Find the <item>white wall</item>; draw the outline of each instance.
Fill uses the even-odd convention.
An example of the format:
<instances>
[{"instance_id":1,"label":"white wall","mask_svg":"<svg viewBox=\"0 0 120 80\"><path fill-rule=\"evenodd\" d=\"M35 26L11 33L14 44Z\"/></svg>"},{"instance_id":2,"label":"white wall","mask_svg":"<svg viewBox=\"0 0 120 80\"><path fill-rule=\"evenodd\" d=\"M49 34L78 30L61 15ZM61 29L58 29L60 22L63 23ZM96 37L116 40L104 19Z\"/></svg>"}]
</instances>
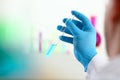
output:
<instances>
[{"instance_id":1,"label":"white wall","mask_svg":"<svg viewBox=\"0 0 120 80\"><path fill-rule=\"evenodd\" d=\"M24 33L26 35L25 38L26 39L24 43L26 43L24 45L27 50L27 52L29 52L31 53L27 56L34 55L30 57L34 57L35 61L34 66L30 72L32 74L29 74L25 77L31 78L50 79L81 79L81 80L85 79L85 74L82 66L75 58L73 54L73 50L72 49L70 49L74 47L72 45L61 42L60 43L57 48L51 56L50 58L46 58L45 56L45 52L49 46L50 41L54 39L52 38L55 37L57 38L55 34L56 34L60 33L56 30L57 25L60 24L65 25L62 23L62 19L65 17L71 17L70 11L72 10L76 10L81 12L87 16L89 18L91 17L89 16L95 15L97 20L96 26L97 30L100 34L102 38L102 42L100 46L96 49L99 51L97 52L106 55L103 53L106 53L105 48L104 33L103 29L104 25L104 17L105 7L106 1L104 0L1 0L1 14L3 18L8 20L9 22L12 18L12 20L16 20L24 23L20 23L25 27L19 27L19 29L24 29L26 30L21 33ZM39 49L39 32L43 33L42 34L42 51L40 54ZM71 53L69 54L63 53L61 48L64 47ZM38 68L40 67L35 67L35 65L38 66L40 66L41 69ZM29 49L31 49L30 47L32 46L32 50ZM24 25L25 23L27 26ZM32 62L31 65L33 64ZM32 31L32 35L31 33ZM26 34L27 32L27 36Z\"/></svg>"}]
</instances>

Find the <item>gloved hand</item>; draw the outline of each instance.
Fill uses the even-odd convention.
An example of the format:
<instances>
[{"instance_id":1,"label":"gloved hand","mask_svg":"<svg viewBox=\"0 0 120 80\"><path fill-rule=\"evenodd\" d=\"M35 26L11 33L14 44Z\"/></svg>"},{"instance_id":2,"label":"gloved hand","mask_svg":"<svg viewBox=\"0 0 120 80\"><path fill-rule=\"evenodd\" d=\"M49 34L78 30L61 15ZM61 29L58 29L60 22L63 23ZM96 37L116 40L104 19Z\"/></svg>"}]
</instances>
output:
<instances>
[{"instance_id":1,"label":"gloved hand","mask_svg":"<svg viewBox=\"0 0 120 80\"><path fill-rule=\"evenodd\" d=\"M84 68L86 72L89 63L93 57L97 54L96 49L96 31L93 26L92 24L87 17L80 13L76 11L73 11L70 13L80 20L71 19L73 20L71 20L66 18L62 21L66 24L66 27L62 26L63 25L59 25L58 24L57 29L60 31L64 30L62 28L66 29L65 30L64 32L68 34L74 36L72 37L64 36L60 36L60 39L65 42L70 43L74 45L74 54L78 61L81 62L84 67Z\"/></svg>"}]
</instances>

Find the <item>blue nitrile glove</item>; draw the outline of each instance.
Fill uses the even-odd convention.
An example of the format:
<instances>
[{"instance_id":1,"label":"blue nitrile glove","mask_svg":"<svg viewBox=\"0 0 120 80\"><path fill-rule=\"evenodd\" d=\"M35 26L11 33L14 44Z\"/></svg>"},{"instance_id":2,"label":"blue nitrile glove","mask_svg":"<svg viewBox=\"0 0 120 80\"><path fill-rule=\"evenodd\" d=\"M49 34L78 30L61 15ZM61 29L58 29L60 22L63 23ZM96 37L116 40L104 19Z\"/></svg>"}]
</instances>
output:
<instances>
[{"instance_id":1,"label":"blue nitrile glove","mask_svg":"<svg viewBox=\"0 0 120 80\"><path fill-rule=\"evenodd\" d=\"M73 36L74 37L60 36L60 38L61 40L65 42L72 43L74 46L74 54L78 61L81 62L85 69L86 72L89 63L93 57L97 54L96 49L96 31L93 26L92 24L87 17L80 13L76 11L72 11L71 13L77 18L80 20L71 19L73 20L71 20L66 18L62 21L66 24L66 27L64 27L60 25L56 28L61 31L61 29L64 30L61 28L65 28L65 33L66 33Z\"/></svg>"}]
</instances>

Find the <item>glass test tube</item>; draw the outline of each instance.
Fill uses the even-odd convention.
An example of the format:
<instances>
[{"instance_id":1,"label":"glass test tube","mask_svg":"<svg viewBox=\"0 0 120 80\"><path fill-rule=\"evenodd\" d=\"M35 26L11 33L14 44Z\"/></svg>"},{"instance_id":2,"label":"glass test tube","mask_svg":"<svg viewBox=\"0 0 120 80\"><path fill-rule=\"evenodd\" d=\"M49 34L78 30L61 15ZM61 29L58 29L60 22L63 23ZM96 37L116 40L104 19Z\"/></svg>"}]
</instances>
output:
<instances>
[{"instance_id":1,"label":"glass test tube","mask_svg":"<svg viewBox=\"0 0 120 80\"><path fill-rule=\"evenodd\" d=\"M50 46L47 51L46 53L46 57L50 57L51 53L52 54L56 47L59 42L55 39L56 40L52 40L54 41L50 44ZM62 31L62 35L64 35L64 33L65 29L63 28L60 30ZM72 20L73 18L72 19L68 19L65 23L67 23L68 20Z\"/></svg>"}]
</instances>

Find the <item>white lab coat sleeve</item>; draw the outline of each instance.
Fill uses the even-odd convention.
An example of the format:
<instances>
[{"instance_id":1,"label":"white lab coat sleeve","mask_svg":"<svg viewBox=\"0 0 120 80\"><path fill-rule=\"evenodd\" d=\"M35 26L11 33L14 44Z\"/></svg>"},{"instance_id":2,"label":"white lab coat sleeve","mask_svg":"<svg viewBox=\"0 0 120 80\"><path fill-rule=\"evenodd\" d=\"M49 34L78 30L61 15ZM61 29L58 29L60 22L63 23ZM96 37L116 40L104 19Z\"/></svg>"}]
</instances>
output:
<instances>
[{"instance_id":1,"label":"white lab coat sleeve","mask_svg":"<svg viewBox=\"0 0 120 80\"><path fill-rule=\"evenodd\" d=\"M87 73L86 80L90 80L94 78L97 72L98 72L105 66L109 63L108 59L107 59L101 55L99 54L97 54L97 55L93 57L93 58L88 65Z\"/></svg>"}]
</instances>

